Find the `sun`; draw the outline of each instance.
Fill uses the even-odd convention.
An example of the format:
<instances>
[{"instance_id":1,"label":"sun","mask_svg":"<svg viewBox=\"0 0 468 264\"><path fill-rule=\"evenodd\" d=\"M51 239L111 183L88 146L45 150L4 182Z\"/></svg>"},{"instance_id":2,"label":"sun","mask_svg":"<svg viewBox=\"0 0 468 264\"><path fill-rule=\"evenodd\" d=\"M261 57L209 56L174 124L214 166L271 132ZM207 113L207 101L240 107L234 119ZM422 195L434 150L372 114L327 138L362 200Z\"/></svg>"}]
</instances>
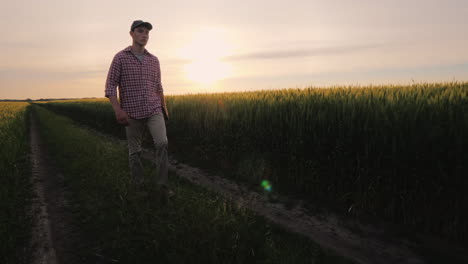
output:
<instances>
[{"instance_id":1,"label":"sun","mask_svg":"<svg viewBox=\"0 0 468 264\"><path fill-rule=\"evenodd\" d=\"M222 58L232 54L232 44L227 39L225 31L213 28L207 28L194 33L192 37L192 41L179 50L179 56L191 62L186 64L185 64L183 68L186 78L187 78L194 82L202 84L209 84L230 77L233 73L233 66L227 62L222 61Z\"/></svg>"},{"instance_id":2,"label":"sun","mask_svg":"<svg viewBox=\"0 0 468 264\"><path fill-rule=\"evenodd\" d=\"M198 60L184 66L184 70L187 78L195 82L203 84L210 84L216 81L227 78L227 77L231 76L232 71L232 67L227 63L222 62L218 60L210 59L204 60Z\"/></svg>"}]
</instances>

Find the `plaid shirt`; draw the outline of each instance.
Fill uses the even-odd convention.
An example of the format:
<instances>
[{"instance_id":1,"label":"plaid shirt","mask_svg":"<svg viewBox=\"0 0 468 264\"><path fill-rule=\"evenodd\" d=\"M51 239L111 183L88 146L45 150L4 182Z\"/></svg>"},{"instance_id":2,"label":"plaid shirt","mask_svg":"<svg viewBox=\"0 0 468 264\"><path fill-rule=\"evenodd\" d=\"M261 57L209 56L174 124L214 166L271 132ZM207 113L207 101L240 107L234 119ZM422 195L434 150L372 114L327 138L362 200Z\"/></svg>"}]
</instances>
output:
<instances>
[{"instance_id":1,"label":"plaid shirt","mask_svg":"<svg viewBox=\"0 0 468 264\"><path fill-rule=\"evenodd\" d=\"M141 62L131 51L131 46L117 53L114 57L108 73L105 90L105 97L117 96L116 88L119 87L119 96L121 107L132 119L140 119L148 117L156 113L161 113L161 100L157 93L162 93L161 74L159 61L157 57L151 54L145 49L144 53L144 57Z\"/></svg>"}]
</instances>

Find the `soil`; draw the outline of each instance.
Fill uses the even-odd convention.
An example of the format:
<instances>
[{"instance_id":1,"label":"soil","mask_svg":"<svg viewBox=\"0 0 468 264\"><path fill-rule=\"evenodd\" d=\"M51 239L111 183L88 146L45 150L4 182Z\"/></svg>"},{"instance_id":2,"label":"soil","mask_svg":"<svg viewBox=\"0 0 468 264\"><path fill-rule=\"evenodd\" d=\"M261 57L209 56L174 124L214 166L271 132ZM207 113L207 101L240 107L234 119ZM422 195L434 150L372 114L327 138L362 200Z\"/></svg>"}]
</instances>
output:
<instances>
[{"instance_id":1,"label":"soil","mask_svg":"<svg viewBox=\"0 0 468 264\"><path fill-rule=\"evenodd\" d=\"M75 227L73 218L67 209L70 205L67 199L67 191L64 185L64 180L63 176L56 168L46 152L38 131L37 121L35 115L31 113L30 137L31 149L32 181L35 197L33 200L32 210L35 215L36 222L33 227L31 246L33 254L32 259L32 264L81 263L76 255L80 239L79 230Z\"/></svg>"}]
</instances>

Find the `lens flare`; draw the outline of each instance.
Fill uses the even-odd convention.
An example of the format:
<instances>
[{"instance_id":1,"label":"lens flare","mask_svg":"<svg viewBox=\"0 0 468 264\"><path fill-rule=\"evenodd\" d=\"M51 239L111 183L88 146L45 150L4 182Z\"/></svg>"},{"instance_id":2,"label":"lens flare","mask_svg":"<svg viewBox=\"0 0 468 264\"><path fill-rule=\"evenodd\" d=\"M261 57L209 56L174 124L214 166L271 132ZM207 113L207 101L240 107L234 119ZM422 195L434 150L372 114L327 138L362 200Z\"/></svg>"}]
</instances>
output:
<instances>
[{"instance_id":1,"label":"lens flare","mask_svg":"<svg viewBox=\"0 0 468 264\"><path fill-rule=\"evenodd\" d=\"M265 191L271 192L272 190L272 186L270 182L266 180L263 180L261 184Z\"/></svg>"}]
</instances>

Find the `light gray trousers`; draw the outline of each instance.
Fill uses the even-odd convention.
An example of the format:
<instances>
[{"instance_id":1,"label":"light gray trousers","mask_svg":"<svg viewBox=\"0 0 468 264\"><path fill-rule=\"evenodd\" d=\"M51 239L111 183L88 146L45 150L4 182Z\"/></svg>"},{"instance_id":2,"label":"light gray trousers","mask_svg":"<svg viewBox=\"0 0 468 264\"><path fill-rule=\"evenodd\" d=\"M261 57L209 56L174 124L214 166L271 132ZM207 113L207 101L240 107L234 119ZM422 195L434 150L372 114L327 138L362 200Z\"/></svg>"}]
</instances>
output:
<instances>
[{"instance_id":1,"label":"light gray trousers","mask_svg":"<svg viewBox=\"0 0 468 264\"><path fill-rule=\"evenodd\" d=\"M155 174L153 178L156 184L161 185L168 185L168 155L167 150L168 142L166 132L165 120L161 112L159 113L144 119L133 119L129 118L129 124L126 128L126 134L128 143L129 155L129 164L132 178L135 183L140 184L144 182L144 170L141 162L142 140L144 129L147 127L152 137L155 147L155 163L156 165Z\"/></svg>"}]
</instances>

